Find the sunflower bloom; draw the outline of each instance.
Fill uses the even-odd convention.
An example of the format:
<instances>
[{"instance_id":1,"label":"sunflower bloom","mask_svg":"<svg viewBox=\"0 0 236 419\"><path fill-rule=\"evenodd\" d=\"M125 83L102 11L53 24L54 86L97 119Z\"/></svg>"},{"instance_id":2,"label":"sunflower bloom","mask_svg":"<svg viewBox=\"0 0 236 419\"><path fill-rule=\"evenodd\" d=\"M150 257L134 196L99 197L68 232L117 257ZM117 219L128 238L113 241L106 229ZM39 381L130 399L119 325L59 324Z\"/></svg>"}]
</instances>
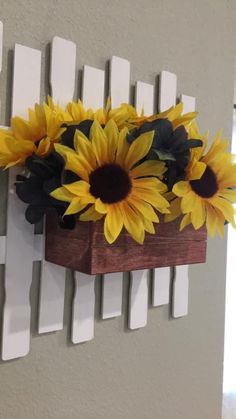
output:
<instances>
[{"instance_id":1,"label":"sunflower bloom","mask_svg":"<svg viewBox=\"0 0 236 419\"><path fill-rule=\"evenodd\" d=\"M183 218L180 225L180 231L191 222L195 229L199 229L205 222L209 235L213 237L217 233L222 237L224 233L224 227L225 219L235 227L234 213L235 214L233 205L236 201L236 191L230 188L236 187L236 165L233 161L233 156L227 152L228 141L221 139L220 131L216 136L208 152L204 156L203 154L206 147L207 137L203 138L203 147L191 151L192 155L191 160L187 169L185 180L176 183L173 188L173 192L178 198L171 203L171 209L175 215L184 214Z\"/></svg>"},{"instance_id":2,"label":"sunflower bloom","mask_svg":"<svg viewBox=\"0 0 236 419\"><path fill-rule=\"evenodd\" d=\"M67 106L67 110L71 117L73 121L74 121L78 124L83 121L88 120L96 120L102 125L106 125L112 118L120 130L121 129L126 126L130 125L128 122L129 120L137 115L134 107L128 104L122 104L117 108L111 109L111 101L108 97L105 109L101 108L95 111L91 108L86 109L80 99L78 102L70 102Z\"/></svg>"},{"instance_id":3,"label":"sunflower bloom","mask_svg":"<svg viewBox=\"0 0 236 419\"><path fill-rule=\"evenodd\" d=\"M17 165L24 165L26 158L34 153L42 157L48 155L53 149L53 145L60 140L61 134L67 129L61 127L63 122L72 120L70 114L53 103L53 102L49 97L48 104L45 103L41 106L37 104L35 105L34 109L29 109L28 118L27 120L20 117L13 117L11 120L11 127L7 130L3 128L0 129L0 146L1 150L0 159L0 166L7 168Z\"/></svg>"},{"instance_id":4,"label":"sunflower bloom","mask_svg":"<svg viewBox=\"0 0 236 419\"><path fill-rule=\"evenodd\" d=\"M90 130L90 140L81 131L77 131L74 140L75 152L66 146L55 144L56 151L63 156L66 162L66 168L77 174L80 180L56 189L51 194L53 198L70 203L65 213L66 215L80 213L80 221L95 221L104 217L104 234L108 243L113 243L119 235L123 227L127 230L134 240L142 244L145 237L145 231L155 233L153 223L158 223L159 219L156 210L162 213L168 213L169 202L161 195L168 189L159 179L166 170L163 162L149 160L138 164L149 152L153 139L153 132L146 133L137 138L130 146L126 140L128 130L125 128L119 131L117 124L111 119L103 129L96 119Z\"/></svg>"},{"instance_id":5,"label":"sunflower bloom","mask_svg":"<svg viewBox=\"0 0 236 419\"><path fill-rule=\"evenodd\" d=\"M187 132L192 123L195 119L197 115L197 112L190 112L183 115L183 103L180 103L174 106L163 112L149 116L144 115L143 110L139 116L133 106L132 113L130 109L131 118L130 116L127 126L131 129L133 127L140 127L143 123L148 122L152 122L159 119L166 119L171 122L174 130L182 125L186 130Z\"/></svg>"}]
</instances>

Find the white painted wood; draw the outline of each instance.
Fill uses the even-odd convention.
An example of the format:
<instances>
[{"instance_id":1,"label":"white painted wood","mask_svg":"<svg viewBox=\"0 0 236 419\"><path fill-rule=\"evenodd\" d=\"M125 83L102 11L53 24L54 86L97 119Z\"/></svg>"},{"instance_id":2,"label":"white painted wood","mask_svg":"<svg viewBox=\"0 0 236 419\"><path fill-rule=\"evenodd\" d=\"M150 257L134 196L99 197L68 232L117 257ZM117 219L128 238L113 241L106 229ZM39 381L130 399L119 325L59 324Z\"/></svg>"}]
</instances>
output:
<instances>
[{"instance_id":1,"label":"white painted wood","mask_svg":"<svg viewBox=\"0 0 236 419\"><path fill-rule=\"evenodd\" d=\"M3 24L0 20L0 74L2 70L2 62L3 46ZM0 113L1 111L1 99L0 101ZM1 118L1 113L0 116Z\"/></svg>"},{"instance_id":2,"label":"white painted wood","mask_svg":"<svg viewBox=\"0 0 236 419\"><path fill-rule=\"evenodd\" d=\"M102 319L106 319L119 316L121 313L122 295L123 277L123 273L112 273L110 274L106 274L103 279L102 305Z\"/></svg>"},{"instance_id":3,"label":"white painted wood","mask_svg":"<svg viewBox=\"0 0 236 419\"><path fill-rule=\"evenodd\" d=\"M75 77L76 55L76 44L73 42L56 36L53 39L52 44L50 74L51 93L54 100L63 106L73 98L75 85Z\"/></svg>"},{"instance_id":4,"label":"white painted wood","mask_svg":"<svg viewBox=\"0 0 236 419\"><path fill-rule=\"evenodd\" d=\"M122 103L129 103L130 95L130 64L128 60L119 57L113 56L110 63L109 92L111 99L111 104L112 108L118 107ZM111 317L120 316L122 312L122 298L123 276L122 274L110 274L104 276L103 283L102 318L106 319Z\"/></svg>"},{"instance_id":5,"label":"white painted wood","mask_svg":"<svg viewBox=\"0 0 236 419\"><path fill-rule=\"evenodd\" d=\"M110 69L110 88L111 104L112 108L118 107L122 103L129 103L130 99L130 63L128 60L118 57L114 56L111 58Z\"/></svg>"},{"instance_id":6,"label":"white painted wood","mask_svg":"<svg viewBox=\"0 0 236 419\"><path fill-rule=\"evenodd\" d=\"M33 248L34 246L33 253L33 261L40 261L43 259L44 253L43 244L44 236L40 234L36 234L38 235L34 235L34 239ZM5 264L6 254L6 243L7 237L5 236L0 236L0 264Z\"/></svg>"},{"instance_id":7,"label":"white painted wood","mask_svg":"<svg viewBox=\"0 0 236 419\"><path fill-rule=\"evenodd\" d=\"M38 234L34 235L34 247L33 260L36 261L42 261L44 258L44 242L45 238L43 234Z\"/></svg>"},{"instance_id":8,"label":"white painted wood","mask_svg":"<svg viewBox=\"0 0 236 419\"><path fill-rule=\"evenodd\" d=\"M2 59L3 43L3 24L0 20L0 73L2 69Z\"/></svg>"},{"instance_id":9,"label":"white painted wood","mask_svg":"<svg viewBox=\"0 0 236 419\"><path fill-rule=\"evenodd\" d=\"M75 271L75 294L73 302L72 317L72 343L81 343L93 339L94 335L94 311L95 299L94 286L95 276L90 276ZM104 101L104 71L99 69L93 68L88 66L84 66L83 76L82 99L86 107L97 108L103 107Z\"/></svg>"},{"instance_id":10,"label":"white painted wood","mask_svg":"<svg viewBox=\"0 0 236 419\"><path fill-rule=\"evenodd\" d=\"M2 347L2 359L7 360L24 356L29 352L30 342L30 313L29 294L32 277L33 245L34 241L33 226L26 221L24 216L25 206L18 198L15 193L14 183L16 174L20 170L12 169L9 174L9 184L7 226L6 249L5 282L5 300L3 312ZM13 83L12 112L13 115L21 115L26 118L28 107L34 106L34 103L39 101L40 93L41 53L40 51L17 44L15 47Z\"/></svg>"},{"instance_id":11,"label":"white painted wood","mask_svg":"<svg viewBox=\"0 0 236 419\"><path fill-rule=\"evenodd\" d=\"M146 326L147 322L148 293L148 280L149 270L139 270L131 272L131 278L129 298L129 314L128 327L133 330L139 328Z\"/></svg>"},{"instance_id":12,"label":"white painted wood","mask_svg":"<svg viewBox=\"0 0 236 419\"><path fill-rule=\"evenodd\" d=\"M146 326L147 321L148 301L148 285L147 276L150 275L149 270L141 270L139 271L135 271L131 273L130 285L129 302L129 329L135 329L140 328ZM139 112L143 109L145 115L149 115L153 114L154 110L154 87L146 83L138 82L136 83L135 98L135 107Z\"/></svg>"},{"instance_id":13,"label":"white painted wood","mask_svg":"<svg viewBox=\"0 0 236 419\"><path fill-rule=\"evenodd\" d=\"M6 250L6 238L5 236L1 236L0 239L0 264L5 264Z\"/></svg>"},{"instance_id":14,"label":"white painted wood","mask_svg":"<svg viewBox=\"0 0 236 419\"><path fill-rule=\"evenodd\" d=\"M188 315L188 295L189 283L188 270L188 266L177 266L175 269L175 276L173 290L173 303L172 305L173 311L172 313L173 317L182 317ZM183 113L186 113L195 111L196 101L194 97L186 95L181 95L181 100L183 103Z\"/></svg>"},{"instance_id":15,"label":"white painted wood","mask_svg":"<svg viewBox=\"0 0 236 419\"><path fill-rule=\"evenodd\" d=\"M136 85L135 104L136 109L138 113L141 113L143 109L145 114L146 115L152 115L154 111L154 86L150 84L138 81L137 81Z\"/></svg>"},{"instance_id":16,"label":"white painted wood","mask_svg":"<svg viewBox=\"0 0 236 419\"><path fill-rule=\"evenodd\" d=\"M183 113L186 113L195 111L196 105L196 101L195 97L182 94L180 99L183 104Z\"/></svg>"},{"instance_id":17,"label":"white painted wood","mask_svg":"<svg viewBox=\"0 0 236 419\"><path fill-rule=\"evenodd\" d=\"M95 293L94 286L95 276L85 274L77 272L75 272L75 291L73 303L72 318L72 334L71 336L73 344L85 342L93 339L94 335L94 319L95 297Z\"/></svg>"},{"instance_id":18,"label":"white painted wood","mask_svg":"<svg viewBox=\"0 0 236 419\"><path fill-rule=\"evenodd\" d=\"M188 294L189 286L188 269L189 269L188 265L182 265L176 267L175 278L173 284L173 291L172 312L172 316L175 318L186 316L188 313Z\"/></svg>"},{"instance_id":19,"label":"white painted wood","mask_svg":"<svg viewBox=\"0 0 236 419\"><path fill-rule=\"evenodd\" d=\"M177 82L177 78L175 74L167 71L162 71L160 75L159 92L159 110L160 112L164 111L168 109L176 104Z\"/></svg>"},{"instance_id":20,"label":"white painted wood","mask_svg":"<svg viewBox=\"0 0 236 419\"><path fill-rule=\"evenodd\" d=\"M94 109L98 109L104 106L104 92L105 78L105 74L104 70L96 69L96 68L85 65L83 71L82 97L83 104L87 108L91 107Z\"/></svg>"},{"instance_id":21,"label":"white painted wood","mask_svg":"<svg viewBox=\"0 0 236 419\"><path fill-rule=\"evenodd\" d=\"M39 312L38 332L42 333L55 331L63 329L64 302L65 282L65 269L60 266L52 264L43 260L42 267L40 289ZM52 96L53 100L63 106L69 101L73 99L75 84L76 47L75 43L58 37L54 37L52 42L51 61L50 81Z\"/></svg>"},{"instance_id":22,"label":"white painted wood","mask_svg":"<svg viewBox=\"0 0 236 419\"><path fill-rule=\"evenodd\" d=\"M160 306L164 305L169 304L170 296L170 286L171 272L171 268L167 267L163 267L161 268L157 268L153 270L152 287L152 305L156 307L156 306Z\"/></svg>"}]
</instances>

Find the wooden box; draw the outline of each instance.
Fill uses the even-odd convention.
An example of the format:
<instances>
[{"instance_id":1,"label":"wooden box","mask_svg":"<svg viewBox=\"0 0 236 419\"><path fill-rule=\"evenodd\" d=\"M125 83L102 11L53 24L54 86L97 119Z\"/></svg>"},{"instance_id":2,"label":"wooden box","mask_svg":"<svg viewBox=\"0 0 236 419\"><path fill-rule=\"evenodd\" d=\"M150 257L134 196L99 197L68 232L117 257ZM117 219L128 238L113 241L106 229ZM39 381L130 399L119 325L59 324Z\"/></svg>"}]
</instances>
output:
<instances>
[{"instance_id":1,"label":"wooden box","mask_svg":"<svg viewBox=\"0 0 236 419\"><path fill-rule=\"evenodd\" d=\"M188 264L201 263L205 262L206 258L207 233L205 227L195 232L192 226L188 226L181 232L179 232L179 220L168 223L164 223L156 224L156 235L146 234L144 245L140 245L131 238L126 231L122 231L116 242L110 245L107 243L103 234L103 221L93 222L80 222L78 221L74 230L66 230L61 228L58 224L57 218L53 215L49 214L46 220L46 240L45 257L47 261L88 274L98 274L116 272L122 272L141 269Z\"/></svg>"}]
</instances>

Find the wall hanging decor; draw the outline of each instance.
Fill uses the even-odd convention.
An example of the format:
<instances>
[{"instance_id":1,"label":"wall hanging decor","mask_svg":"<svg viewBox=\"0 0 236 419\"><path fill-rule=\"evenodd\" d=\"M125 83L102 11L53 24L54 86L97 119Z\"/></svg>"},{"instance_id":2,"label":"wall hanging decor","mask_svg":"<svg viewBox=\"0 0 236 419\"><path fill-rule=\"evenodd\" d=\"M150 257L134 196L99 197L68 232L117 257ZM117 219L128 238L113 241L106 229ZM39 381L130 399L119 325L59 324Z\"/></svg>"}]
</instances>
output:
<instances>
[{"instance_id":1,"label":"wall hanging decor","mask_svg":"<svg viewBox=\"0 0 236 419\"><path fill-rule=\"evenodd\" d=\"M188 309L188 264L205 262L207 233L212 236L216 234L223 235L225 221L234 225L233 203L236 199L236 167L232 156L227 150L227 143L218 132L211 146L207 146L209 136L200 134L196 121L195 98L183 94L176 106L177 78L173 73L162 70L159 81L157 114L154 85L138 81L135 85L135 105L130 106L130 63L125 59L113 56L109 68L109 92L105 92L105 71L84 65L80 100L75 99L76 45L70 41L56 37L52 40L50 71L50 96L40 105L41 51L16 43L14 55L12 101L12 116L10 126L0 128L0 166L9 173L6 237L0 237L0 262L5 265L5 297L3 313L1 358L5 360L26 356L30 348L30 311L29 294L32 278L33 261L41 261L38 333L46 333L63 329L65 268L73 269L75 288L72 311L71 339L73 343L89 341L94 337L95 276L102 273L101 317L105 319L120 316L122 312L122 294L123 272L129 272L129 305L128 328L138 329L147 325L148 303L148 286L152 286L152 303L154 307L169 304L171 294L173 318L186 316ZM34 224L44 221L44 234L34 234ZM0 71L3 32L0 23Z\"/></svg>"}]
</instances>

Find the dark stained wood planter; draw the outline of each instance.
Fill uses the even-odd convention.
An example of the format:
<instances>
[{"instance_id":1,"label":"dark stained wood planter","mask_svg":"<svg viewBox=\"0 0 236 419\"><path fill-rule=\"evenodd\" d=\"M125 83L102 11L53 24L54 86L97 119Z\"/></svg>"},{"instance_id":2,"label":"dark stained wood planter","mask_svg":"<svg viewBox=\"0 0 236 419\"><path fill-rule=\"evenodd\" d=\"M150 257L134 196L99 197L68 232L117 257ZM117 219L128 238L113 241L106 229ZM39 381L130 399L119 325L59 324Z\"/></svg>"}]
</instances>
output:
<instances>
[{"instance_id":1,"label":"dark stained wood planter","mask_svg":"<svg viewBox=\"0 0 236 419\"><path fill-rule=\"evenodd\" d=\"M57 217L52 214L48 214L46 221L46 242L45 257L47 261L88 274L98 274L116 272L123 272L141 269L188 264L201 263L206 262L206 253L207 235L205 226L196 232L192 226L188 226L181 232L179 232L179 220L168 223L164 223L156 224L156 235L146 234L144 245L138 245L124 230L112 246L107 243L103 234L103 221L95 222L80 222L78 221L74 230L66 230L61 228L58 224Z\"/></svg>"}]
</instances>

